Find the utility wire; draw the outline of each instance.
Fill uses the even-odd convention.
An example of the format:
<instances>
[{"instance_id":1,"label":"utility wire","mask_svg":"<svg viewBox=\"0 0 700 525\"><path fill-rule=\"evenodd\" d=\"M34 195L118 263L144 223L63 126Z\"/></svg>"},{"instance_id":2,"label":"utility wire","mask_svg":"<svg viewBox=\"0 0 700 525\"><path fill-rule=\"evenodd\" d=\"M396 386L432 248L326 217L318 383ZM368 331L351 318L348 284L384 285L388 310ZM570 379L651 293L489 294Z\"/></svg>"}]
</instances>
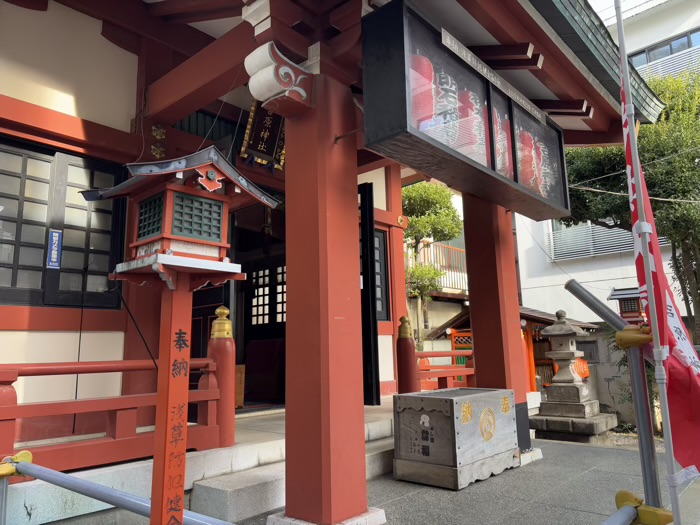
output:
<instances>
[{"instance_id":1,"label":"utility wire","mask_svg":"<svg viewBox=\"0 0 700 525\"><path fill-rule=\"evenodd\" d=\"M207 140L217 122L220 115L226 102L225 100L222 100L218 111L213 121L201 143L197 149L198 152ZM227 94L232 91L240 75L242 69L245 63L241 63L238 68L233 80L228 90L227 89Z\"/></svg>"},{"instance_id":2,"label":"utility wire","mask_svg":"<svg viewBox=\"0 0 700 525\"><path fill-rule=\"evenodd\" d=\"M629 197L627 193L604 190L588 187L581 187L577 186L571 188L577 190L608 194ZM649 196L648 198L651 200L666 202L687 203L700 204L700 200L682 199L677 199L657 197L653 197Z\"/></svg>"},{"instance_id":3,"label":"utility wire","mask_svg":"<svg viewBox=\"0 0 700 525\"><path fill-rule=\"evenodd\" d=\"M659 162L665 161L690 152L700 149L700 146L696 146L691 148L686 149L665 157L657 159L647 162L641 162L645 167ZM575 188L587 183L599 180L617 175L626 173L625 169L618 171L572 184L569 188Z\"/></svg>"},{"instance_id":4,"label":"utility wire","mask_svg":"<svg viewBox=\"0 0 700 525\"><path fill-rule=\"evenodd\" d=\"M575 279L571 274L561 267L547 251L540 244L523 219L521 217L521 223L523 227L527 232L532 239L534 243L547 258L550 262L554 264L560 271L571 279ZM611 288L604 288L591 285L587 283L587 287L605 291L609 292Z\"/></svg>"}]
</instances>

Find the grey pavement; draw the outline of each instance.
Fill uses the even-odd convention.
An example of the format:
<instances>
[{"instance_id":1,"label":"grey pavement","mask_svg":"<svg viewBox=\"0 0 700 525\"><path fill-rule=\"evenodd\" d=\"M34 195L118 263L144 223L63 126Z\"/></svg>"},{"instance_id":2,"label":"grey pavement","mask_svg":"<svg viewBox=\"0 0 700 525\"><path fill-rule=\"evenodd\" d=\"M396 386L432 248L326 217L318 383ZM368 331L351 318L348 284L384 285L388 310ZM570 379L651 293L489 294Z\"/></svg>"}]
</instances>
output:
<instances>
[{"instance_id":1,"label":"grey pavement","mask_svg":"<svg viewBox=\"0 0 700 525\"><path fill-rule=\"evenodd\" d=\"M385 509L389 525L530 525L599 525L616 510L614 498L618 490L628 489L643 497L643 486L638 453L632 450L548 441L536 440L533 445L543 450L543 459L520 468L509 470L457 492L394 480L390 474L368 482L368 505ZM700 481L690 487L682 496L684 525L696 525L700 523ZM663 454L658 454L664 504L670 501L664 481L665 471ZM266 514L243 521L238 525L265 525Z\"/></svg>"}]
</instances>

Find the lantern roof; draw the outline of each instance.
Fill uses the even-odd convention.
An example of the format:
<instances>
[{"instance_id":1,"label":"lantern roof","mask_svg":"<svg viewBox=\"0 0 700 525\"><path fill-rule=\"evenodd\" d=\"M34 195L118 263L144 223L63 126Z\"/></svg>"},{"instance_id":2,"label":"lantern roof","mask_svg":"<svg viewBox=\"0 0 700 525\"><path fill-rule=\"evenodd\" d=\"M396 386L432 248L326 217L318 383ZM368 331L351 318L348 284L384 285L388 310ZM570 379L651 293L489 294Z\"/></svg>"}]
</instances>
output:
<instances>
[{"instance_id":1,"label":"lantern roof","mask_svg":"<svg viewBox=\"0 0 700 525\"><path fill-rule=\"evenodd\" d=\"M560 310L555 313L557 319L554 324L547 327L541 331L541 336L550 338L560 336L584 336L588 334L585 331L578 327L570 323L566 316L566 311Z\"/></svg>"},{"instance_id":2,"label":"lantern roof","mask_svg":"<svg viewBox=\"0 0 700 525\"><path fill-rule=\"evenodd\" d=\"M281 203L249 180L237 170L215 146L210 146L192 154L171 160L126 164L131 177L125 181L111 188L88 190L81 192L87 201L94 201L134 196L162 183L185 184L196 177L203 190L225 192L226 186L233 185L236 192L247 198L235 208L239 209L255 203L261 203L273 209L279 207Z\"/></svg>"}]
</instances>

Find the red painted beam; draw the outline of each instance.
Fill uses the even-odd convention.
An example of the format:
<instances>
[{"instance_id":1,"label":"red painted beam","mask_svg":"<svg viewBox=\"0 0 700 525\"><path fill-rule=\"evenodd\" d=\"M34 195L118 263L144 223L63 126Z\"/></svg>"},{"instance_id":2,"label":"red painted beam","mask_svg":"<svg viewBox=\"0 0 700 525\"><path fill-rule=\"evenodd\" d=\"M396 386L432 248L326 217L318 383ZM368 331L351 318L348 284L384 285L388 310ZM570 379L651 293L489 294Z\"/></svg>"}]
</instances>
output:
<instances>
[{"instance_id":1,"label":"red painted beam","mask_svg":"<svg viewBox=\"0 0 700 525\"><path fill-rule=\"evenodd\" d=\"M0 114L0 132L41 143L100 158L117 162L132 162L138 156L142 146L141 138L135 135L90 121L62 113L0 94L0 106L3 110Z\"/></svg>"},{"instance_id":2,"label":"red painted beam","mask_svg":"<svg viewBox=\"0 0 700 525\"><path fill-rule=\"evenodd\" d=\"M564 142L566 146L595 146L618 145L623 143L623 139L621 121L617 120L612 122L608 130L603 132L586 131L578 130L564 130Z\"/></svg>"},{"instance_id":3,"label":"red painted beam","mask_svg":"<svg viewBox=\"0 0 700 525\"><path fill-rule=\"evenodd\" d=\"M46 11L48 7L48 0L5 0L9 3L21 7L28 9L40 11Z\"/></svg>"},{"instance_id":4,"label":"red painted beam","mask_svg":"<svg viewBox=\"0 0 700 525\"><path fill-rule=\"evenodd\" d=\"M215 40L212 37L196 29L186 25L169 24L161 19L150 14L146 3L138 0L70 0L55 0L59 3L94 18L108 22L161 43L186 56L192 56Z\"/></svg>"},{"instance_id":5,"label":"red painted beam","mask_svg":"<svg viewBox=\"0 0 700 525\"><path fill-rule=\"evenodd\" d=\"M541 70L544 62L544 56L538 53L534 53L531 58L517 59L495 60L487 60L486 62L493 70Z\"/></svg>"},{"instance_id":6,"label":"red painted beam","mask_svg":"<svg viewBox=\"0 0 700 525\"><path fill-rule=\"evenodd\" d=\"M494 60L509 60L528 59L532 57L534 50L534 45L531 43L519 43L521 44L503 45L494 45L472 46L468 49L483 61Z\"/></svg>"},{"instance_id":7,"label":"red painted beam","mask_svg":"<svg viewBox=\"0 0 700 525\"><path fill-rule=\"evenodd\" d=\"M581 114L585 113L588 107L588 102L585 100L552 100L532 99L531 101L542 110L548 112L559 112L576 113Z\"/></svg>"},{"instance_id":8,"label":"red painted beam","mask_svg":"<svg viewBox=\"0 0 700 525\"><path fill-rule=\"evenodd\" d=\"M147 9L151 15L159 17L166 17L179 15L200 13L206 11L213 11L231 8L241 10L243 3L241 0L166 0L148 4Z\"/></svg>"},{"instance_id":9,"label":"red painted beam","mask_svg":"<svg viewBox=\"0 0 700 525\"><path fill-rule=\"evenodd\" d=\"M531 42L539 53L546 54L548 59L544 63L541 69L532 72L546 87L560 99L585 99L600 109L590 123L595 131L606 131L613 119L619 119L618 108L611 105L610 101L592 85L585 72L580 71L567 54L539 24L517 0L456 0L469 13L502 44L516 44L520 42Z\"/></svg>"},{"instance_id":10,"label":"red painted beam","mask_svg":"<svg viewBox=\"0 0 700 525\"><path fill-rule=\"evenodd\" d=\"M194 22L217 20L227 18L231 18L240 17L243 9L234 7L194 13L168 16L162 18L166 21L172 23L186 24Z\"/></svg>"},{"instance_id":11,"label":"red painted beam","mask_svg":"<svg viewBox=\"0 0 700 525\"><path fill-rule=\"evenodd\" d=\"M154 82L148 87L146 117L157 121L167 123L172 123L188 115L247 82L248 76L243 66L243 61L260 43L254 40L253 28L247 23L242 23Z\"/></svg>"}]
</instances>

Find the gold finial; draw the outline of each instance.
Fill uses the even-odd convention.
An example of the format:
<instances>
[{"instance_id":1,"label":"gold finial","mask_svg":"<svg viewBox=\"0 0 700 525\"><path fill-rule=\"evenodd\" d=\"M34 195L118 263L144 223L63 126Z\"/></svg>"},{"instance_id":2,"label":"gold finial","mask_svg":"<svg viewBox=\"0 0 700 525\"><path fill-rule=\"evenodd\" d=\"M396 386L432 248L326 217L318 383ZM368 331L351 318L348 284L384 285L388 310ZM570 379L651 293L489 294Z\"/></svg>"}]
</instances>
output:
<instances>
[{"instance_id":1,"label":"gold finial","mask_svg":"<svg viewBox=\"0 0 700 525\"><path fill-rule=\"evenodd\" d=\"M212 323L211 338L233 338L232 323L228 317L230 313L230 310L224 306L221 306L216 309L215 313L218 317Z\"/></svg>"},{"instance_id":2,"label":"gold finial","mask_svg":"<svg viewBox=\"0 0 700 525\"><path fill-rule=\"evenodd\" d=\"M398 338L402 339L409 338L413 338L412 328L411 327L410 320L405 316L400 318L399 334Z\"/></svg>"}]
</instances>

